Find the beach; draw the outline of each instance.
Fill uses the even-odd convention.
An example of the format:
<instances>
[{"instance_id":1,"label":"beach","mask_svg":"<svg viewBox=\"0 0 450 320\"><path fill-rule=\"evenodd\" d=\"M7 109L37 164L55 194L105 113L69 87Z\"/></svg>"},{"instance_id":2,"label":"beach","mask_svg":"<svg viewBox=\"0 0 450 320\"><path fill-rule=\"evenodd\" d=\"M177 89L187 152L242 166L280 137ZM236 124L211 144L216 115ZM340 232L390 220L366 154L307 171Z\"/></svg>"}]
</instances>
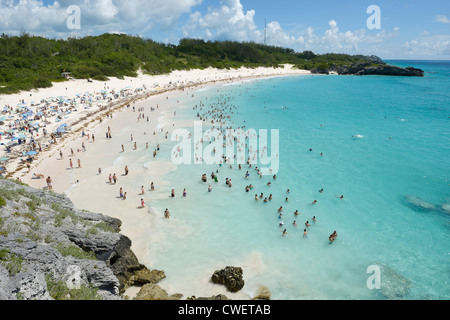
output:
<instances>
[{"instance_id":1,"label":"beach","mask_svg":"<svg viewBox=\"0 0 450 320\"><path fill-rule=\"evenodd\" d=\"M167 277L158 284L170 294L183 293L183 299L192 296L202 297L223 294L232 299L252 299L262 286L269 289L273 300L334 299L440 299L448 297L447 274L443 271L448 263L448 162L441 160L448 158L448 96L440 84L450 80L448 63L436 66L422 61L423 68L437 71L424 78L370 76L366 77L313 75L296 70L242 70L230 79L226 72L193 71L189 79L204 79L198 85L186 86L186 81L180 79L177 86L161 87L159 95L148 88L156 79L123 90L128 84L119 81L115 88L120 93L106 109L91 107L79 122L81 109L68 115L77 123L68 130L36 155L29 169L23 165L9 167L10 178L19 179L33 187L47 190L46 178L51 177L53 191L66 194L80 208L122 220L121 232L132 240L132 248L141 263L151 269L164 270ZM236 161L208 164L178 164L174 161L181 157L176 137L186 129L192 134L191 148L203 150L202 157L230 142L210 132L214 126L227 135L226 129L244 127L261 135L266 130L278 129L280 144L274 155L272 143L268 140L258 147L279 160L277 176L258 174L264 163L238 165ZM212 273L228 266L242 267L245 281L244 288L235 294L210 281ZM377 266L382 270L381 289L372 290L367 281ZM200 120L204 141L199 143L196 126ZM417 87L432 88L437 94L431 95ZM251 150L237 140L236 149ZM132 288L125 294L133 296L138 288ZM34 179L32 174L41 174L43 179ZM59 128L62 122L48 124ZM235 160L244 160L237 152Z\"/></svg>"},{"instance_id":2,"label":"beach","mask_svg":"<svg viewBox=\"0 0 450 320\"><path fill-rule=\"evenodd\" d=\"M175 112L185 107L185 103L193 100L195 90L221 84L237 82L251 79L310 74L309 71L297 70L285 65L282 69L265 68L230 70L209 69L205 70L177 71L167 75L153 77L141 75L137 78L114 79L108 82L74 80L68 82L55 84L53 88L1 97L0 104L14 105L18 102L27 102L62 96L67 102L81 93L92 93L93 97L102 90L119 94L115 97L91 107L67 114L61 121L48 123L45 127L48 133L53 132L64 123L70 128L57 138L55 143L45 143L48 137L34 135L35 143L39 141L48 146L37 153L28 168L20 162L20 155L8 162L9 178L18 179L32 187L48 189L47 177L51 177L51 191L68 195L77 207L117 218L122 221L121 232L129 237L133 242L133 250L141 261L149 261L147 246L150 241L157 242L159 236L148 232L154 225L165 220L162 212L151 212L150 217L143 217L151 207L153 199L163 199L171 188L165 180L165 175L178 168L168 159L158 159L146 165L145 172L148 181L142 181L142 168L135 168L133 164L145 155L154 152L158 145L170 140L172 131L182 127L192 126L193 120L178 120ZM201 280L211 294L225 293L223 288L208 283L209 275ZM250 298L244 294L227 294L235 298ZM155 182L157 192L151 193L150 182ZM123 188L123 192L127 192L126 201L119 193L119 188ZM30 145L19 145L21 149L31 150ZM112 174L119 180L115 183L110 181ZM142 198L146 198L145 209L141 205ZM125 173L125 165L130 172ZM141 186L146 194L142 194Z\"/></svg>"},{"instance_id":3,"label":"beach","mask_svg":"<svg viewBox=\"0 0 450 320\"><path fill-rule=\"evenodd\" d=\"M0 165L6 169L8 173L3 175L7 177L19 177L23 174L22 169L26 170L25 163L20 161L27 158L26 152L36 150L40 141L42 149L50 150L62 148L62 146L53 147L49 134L58 132L59 127L65 134L69 130L73 132L79 132L95 119L109 114L133 101L175 90L181 90L202 85L209 85L219 82L260 77L287 75L310 74L310 71L294 69L292 65L285 65L284 68L227 69L221 70L210 68L203 70L175 71L168 75L149 76L141 73L136 78L126 77L122 79L112 78L106 82L102 81L72 80L53 84L54 87L8 95L0 95L0 106L3 111L1 117L3 121L0 127L0 143L6 146L14 142L14 147L10 153L0 149L0 158L9 158L8 161L3 161ZM27 143L17 146L18 137L26 138ZM45 129L47 133L45 137L41 132ZM30 144L31 137L36 145ZM41 109L45 109L43 116ZM60 127L67 125L67 129ZM63 139L68 138L64 135Z\"/></svg>"}]
</instances>

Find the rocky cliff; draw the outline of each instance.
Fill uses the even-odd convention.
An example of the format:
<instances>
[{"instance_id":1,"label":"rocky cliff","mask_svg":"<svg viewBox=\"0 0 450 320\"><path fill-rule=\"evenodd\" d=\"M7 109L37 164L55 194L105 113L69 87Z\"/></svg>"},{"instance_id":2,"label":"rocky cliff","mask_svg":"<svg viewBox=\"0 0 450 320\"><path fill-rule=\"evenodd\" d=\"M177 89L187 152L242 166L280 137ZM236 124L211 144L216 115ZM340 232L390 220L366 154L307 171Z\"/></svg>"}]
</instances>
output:
<instances>
[{"instance_id":1,"label":"rocky cliff","mask_svg":"<svg viewBox=\"0 0 450 320\"><path fill-rule=\"evenodd\" d=\"M410 67L403 68L401 67L389 65L383 62L377 61L379 62L370 62L358 63L347 66L348 65L341 66L333 65L328 68L324 68L320 69L316 68L310 71L313 73L328 74L331 72L335 72L340 75L356 75L360 76L367 75L374 75L397 76L409 76L424 77L424 72L423 70Z\"/></svg>"},{"instance_id":2,"label":"rocky cliff","mask_svg":"<svg viewBox=\"0 0 450 320\"><path fill-rule=\"evenodd\" d=\"M131 240L120 233L121 221L104 215L78 210L67 197L51 192L34 189L16 182L2 179L0 183L0 300L9 300L24 299L28 300L75 299L81 300L104 299L124 299L121 294L129 287L156 283L165 277L164 271L150 270L140 263L131 249Z\"/></svg>"}]
</instances>

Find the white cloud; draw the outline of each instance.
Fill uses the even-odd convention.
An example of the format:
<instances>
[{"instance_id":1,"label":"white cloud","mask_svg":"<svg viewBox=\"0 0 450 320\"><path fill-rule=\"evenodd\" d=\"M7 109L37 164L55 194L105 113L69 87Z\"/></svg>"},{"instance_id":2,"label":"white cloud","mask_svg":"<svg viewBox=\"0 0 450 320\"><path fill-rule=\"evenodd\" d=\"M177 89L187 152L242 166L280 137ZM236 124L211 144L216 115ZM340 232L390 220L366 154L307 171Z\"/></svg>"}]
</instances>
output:
<instances>
[{"instance_id":1,"label":"white cloud","mask_svg":"<svg viewBox=\"0 0 450 320\"><path fill-rule=\"evenodd\" d=\"M450 24L450 19L449 19L444 15L438 15L435 17L435 21L440 23L449 24Z\"/></svg>"},{"instance_id":2,"label":"white cloud","mask_svg":"<svg viewBox=\"0 0 450 320\"><path fill-rule=\"evenodd\" d=\"M202 16L201 12L195 12L190 15L189 23L186 27L189 32L194 33L203 32L202 36L211 39L245 41L257 41L261 40L262 32L258 30L253 18L255 14L255 10L244 11L240 0L221 0L219 8L210 10L209 12Z\"/></svg>"},{"instance_id":3,"label":"white cloud","mask_svg":"<svg viewBox=\"0 0 450 320\"><path fill-rule=\"evenodd\" d=\"M423 37L420 39L415 39L404 43L403 46L407 55L414 57L420 56L421 57L450 56L450 36L448 35L443 36L441 35L435 36Z\"/></svg>"},{"instance_id":4,"label":"white cloud","mask_svg":"<svg viewBox=\"0 0 450 320\"><path fill-rule=\"evenodd\" d=\"M337 21L333 19L329 21L328 26L323 35L317 35L312 27L308 27L304 30L294 35L283 29L279 22L273 21L268 23L265 31L263 28L258 29L254 21L255 11L251 10L245 11L243 6L240 0L221 0L219 8L210 8L207 13L203 14L197 11L191 14L189 21L185 26L183 35L186 37L205 38L208 40L219 40L252 41L263 43L265 34L266 34L267 44L272 45L292 48L298 51L309 50L320 53L330 52L361 53L360 44L370 44L381 43L386 40L397 36L399 32L399 28L395 27L392 31L382 30L376 33L367 34L365 29L341 32Z\"/></svg>"},{"instance_id":5,"label":"white cloud","mask_svg":"<svg viewBox=\"0 0 450 320\"><path fill-rule=\"evenodd\" d=\"M90 34L96 34L113 31L124 32L134 34L141 34L157 24L159 28L170 28L179 18L182 14L189 13L194 6L199 4L204 0L135 0L131 1L121 0L63 0L55 1L49 5L45 5L42 1L34 0L1 0L0 5L0 10L2 17L0 21L0 32L16 35L23 29L28 32L49 37L67 37L71 33L66 24L68 17L67 8L72 5L78 6L81 11L81 28L78 32L83 35Z\"/></svg>"}]
</instances>

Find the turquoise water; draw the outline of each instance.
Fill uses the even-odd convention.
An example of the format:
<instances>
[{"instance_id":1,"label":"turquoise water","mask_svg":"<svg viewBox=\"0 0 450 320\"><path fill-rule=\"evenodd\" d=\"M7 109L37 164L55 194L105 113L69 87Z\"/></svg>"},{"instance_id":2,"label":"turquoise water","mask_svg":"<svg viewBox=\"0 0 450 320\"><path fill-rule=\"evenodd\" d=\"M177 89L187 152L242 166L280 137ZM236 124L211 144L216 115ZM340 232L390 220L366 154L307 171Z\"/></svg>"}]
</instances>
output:
<instances>
[{"instance_id":1,"label":"turquoise water","mask_svg":"<svg viewBox=\"0 0 450 320\"><path fill-rule=\"evenodd\" d=\"M427 72L425 78L369 76L301 76L260 80L199 90L192 99L188 94L181 102L186 108L177 110L177 119L191 119L220 102L225 102L230 119L226 126L279 130L279 168L276 181L270 176L259 177L253 168L232 166L180 165L165 178L169 183L157 191L169 195L172 188L176 189L176 198L163 197L152 202L152 209L162 213L168 207L172 215L170 221L158 221L152 231L162 240L148 245L151 257L146 262L150 267L164 269L174 287L189 296L189 289L198 295L194 288L218 269L231 265L243 267L246 284L244 292L251 296L259 285L269 287L273 299L446 299L450 298L449 238L450 216L450 62L404 61L389 61L394 64L421 68ZM381 272L381 290L368 288L366 282L370 275L366 269L371 265L388 266L392 273ZM168 160L177 141L162 145L161 157ZM273 200L266 204L253 198L261 193L273 195ZM307 238L303 238L304 223L308 220L311 224ZM327 238L336 229L338 239L331 245ZM218 170L219 183L211 182L210 173ZM232 189L225 185L225 177L233 180ZM280 220L277 210L281 205L285 212ZM397 274L403 277L403 284L395 284ZM244 189L250 183L256 188L247 193ZM393 289L404 290L401 295L393 296ZM200 180L202 174L207 174L207 184ZM187 191L187 198L181 196L184 187ZM251 173L248 179L243 179L247 170ZM292 213L296 210L302 212L298 217ZM203 110L199 111L200 101L204 104ZM210 183L214 191L206 191ZM193 133L193 124L187 128ZM311 222L314 215L318 223ZM295 219L298 227L291 225ZM289 233L282 237L284 229Z\"/></svg>"}]
</instances>

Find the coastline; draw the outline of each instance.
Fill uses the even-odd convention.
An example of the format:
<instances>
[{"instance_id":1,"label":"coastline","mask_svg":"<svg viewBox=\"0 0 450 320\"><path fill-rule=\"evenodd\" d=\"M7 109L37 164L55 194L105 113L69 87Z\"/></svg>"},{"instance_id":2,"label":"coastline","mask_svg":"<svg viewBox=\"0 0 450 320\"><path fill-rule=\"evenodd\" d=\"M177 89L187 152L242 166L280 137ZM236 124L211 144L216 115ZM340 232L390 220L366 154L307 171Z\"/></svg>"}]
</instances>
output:
<instances>
[{"instance_id":1,"label":"coastline","mask_svg":"<svg viewBox=\"0 0 450 320\"><path fill-rule=\"evenodd\" d=\"M186 79L180 81L180 86L168 86L163 89L124 101L120 101L109 109L96 112L77 124L65 138L49 150L43 152L27 173L23 169L14 173L12 177L20 179L31 186L39 189L46 188L45 179L32 179L33 173L42 174L52 177L54 191L67 194L78 208L100 213L122 220L122 232L133 240L132 249L140 261L147 260L145 244L155 239L145 233L156 219L162 219L162 212L151 212L151 217L144 223L139 205L138 184L133 182L135 189L127 201L110 201L118 196L119 184L131 188L129 184L121 184L123 169L117 169L120 163L120 143L115 142L119 136L122 142L128 139L129 134L134 134L139 147L136 153L139 157L139 148L142 152L144 143L148 143L150 153L157 144L166 141L163 132L153 135L152 131L169 126L171 131L184 124L168 112L181 106L173 101L184 96L189 98L192 91L206 87L247 80L283 76L311 74L300 70L275 70L280 72L274 73L272 68L266 68L257 76L253 70L245 70L245 72L236 72L236 77L231 77L225 72L218 77L224 77L218 81L215 73L209 73L204 82L186 84ZM158 186L167 187L163 177L177 166L167 161L157 161L146 168L149 174ZM116 187L101 189L97 186L107 183L108 174L116 173L120 181ZM138 125L147 126L144 130L136 127L136 133L123 131L134 122ZM71 148L76 151L72 170L69 166L69 153ZM81 129L90 134L95 134L96 141L88 140L86 136L81 138ZM136 119L140 110L150 116L148 121ZM248 299L246 295L225 293L233 299ZM107 127L112 128L112 139L104 140ZM106 157L99 159L109 147L115 149ZM217 294L224 293L222 288L213 285L211 290L217 290ZM79 156L82 162L82 169L78 169L76 160ZM86 151L79 150L82 142L86 143ZM130 170L130 179L140 180ZM126 151L132 148L131 140L127 142ZM112 117L108 117L100 123L98 119L103 118L110 113ZM148 114L149 106L156 109ZM102 167L102 174L97 173L98 167ZM63 152L63 159L60 159L59 150ZM135 107L135 112L131 111L131 107ZM158 196L164 196L160 192ZM151 203L145 205L150 207Z\"/></svg>"}]
</instances>

